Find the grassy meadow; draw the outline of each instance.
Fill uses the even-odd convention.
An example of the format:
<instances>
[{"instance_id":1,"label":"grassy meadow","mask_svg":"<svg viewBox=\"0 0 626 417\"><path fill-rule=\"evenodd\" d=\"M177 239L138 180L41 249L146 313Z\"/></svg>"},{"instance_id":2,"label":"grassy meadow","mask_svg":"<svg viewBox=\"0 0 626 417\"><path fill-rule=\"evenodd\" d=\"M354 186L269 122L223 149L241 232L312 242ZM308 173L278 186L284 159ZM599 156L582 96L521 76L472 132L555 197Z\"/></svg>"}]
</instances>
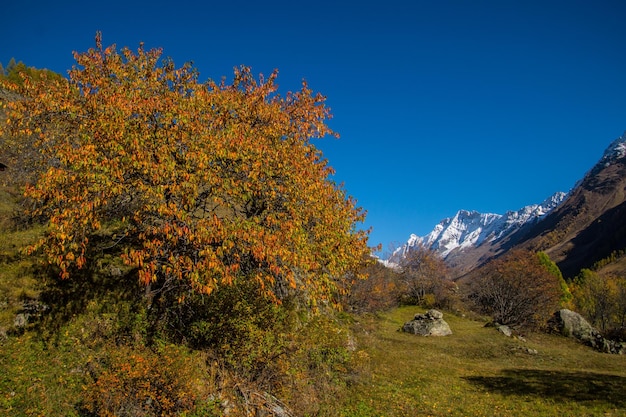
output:
<instances>
[{"instance_id":1,"label":"grassy meadow","mask_svg":"<svg viewBox=\"0 0 626 417\"><path fill-rule=\"evenodd\" d=\"M626 357L599 353L574 341L558 336L536 333L524 335L523 339L506 337L492 328L484 328L485 321L469 319L448 313L444 315L454 334L447 337L422 337L400 332L400 327L421 309L414 307L402 307L377 316L361 317L356 324L356 332L360 345L370 356L369 377L354 386L343 416L598 416L626 416Z\"/></svg>"}]
</instances>

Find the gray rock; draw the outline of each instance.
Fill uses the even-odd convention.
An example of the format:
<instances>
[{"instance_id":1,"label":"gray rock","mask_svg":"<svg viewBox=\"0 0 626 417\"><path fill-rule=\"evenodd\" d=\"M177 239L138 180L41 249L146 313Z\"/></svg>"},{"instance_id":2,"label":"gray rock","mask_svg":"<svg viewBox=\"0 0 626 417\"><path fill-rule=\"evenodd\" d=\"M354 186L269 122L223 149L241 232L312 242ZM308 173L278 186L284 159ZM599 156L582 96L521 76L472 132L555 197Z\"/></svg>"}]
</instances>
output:
<instances>
[{"instance_id":1,"label":"gray rock","mask_svg":"<svg viewBox=\"0 0 626 417\"><path fill-rule=\"evenodd\" d=\"M508 337L511 337L512 335L512 331L508 326L504 325L497 325L496 328L498 331Z\"/></svg>"},{"instance_id":2,"label":"gray rock","mask_svg":"<svg viewBox=\"0 0 626 417\"><path fill-rule=\"evenodd\" d=\"M530 355L538 355L538 350L523 346L521 346L513 348L513 351L519 352Z\"/></svg>"},{"instance_id":3,"label":"gray rock","mask_svg":"<svg viewBox=\"0 0 626 417\"><path fill-rule=\"evenodd\" d=\"M443 318L443 313L436 310L430 310L425 314L416 314L414 319L404 324L402 331L423 336L444 336L451 335L452 332L447 322Z\"/></svg>"},{"instance_id":4,"label":"gray rock","mask_svg":"<svg viewBox=\"0 0 626 417\"><path fill-rule=\"evenodd\" d=\"M501 324L497 322L487 322L484 327L489 327L489 328L493 327L501 333L508 337L511 337L513 333L512 329L509 326Z\"/></svg>"},{"instance_id":5,"label":"gray rock","mask_svg":"<svg viewBox=\"0 0 626 417\"><path fill-rule=\"evenodd\" d=\"M28 323L29 318L29 314L25 313L18 313L14 318L14 327L19 328L25 328Z\"/></svg>"},{"instance_id":6,"label":"gray rock","mask_svg":"<svg viewBox=\"0 0 626 417\"><path fill-rule=\"evenodd\" d=\"M568 337L572 337L593 348L601 352L616 354L626 354L626 343L607 339L598 331L594 328L579 314L567 309L563 309L554 313L553 317L548 321L548 325L551 330Z\"/></svg>"},{"instance_id":7,"label":"gray rock","mask_svg":"<svg viewBox=\"0 0 626 417\"><path fill-rule=\"evenodd\" d=\"M430 309L426 314L426 316L434 320L443 319L443 313L437 310L433 309Z\"/></svg>"},{"instance_id":8,"label":"gray rock","mask_svg":"<svg viewBox=\"0 0 626 417\"><path fill-rule=\"evenodd\" d=\"M549 322L550 327L557 332L567 337L572 337L586 343L592 342L596 337L597 331L579 314L567 309L562 309L554 313Z\"/></svg>"}]
</instances>

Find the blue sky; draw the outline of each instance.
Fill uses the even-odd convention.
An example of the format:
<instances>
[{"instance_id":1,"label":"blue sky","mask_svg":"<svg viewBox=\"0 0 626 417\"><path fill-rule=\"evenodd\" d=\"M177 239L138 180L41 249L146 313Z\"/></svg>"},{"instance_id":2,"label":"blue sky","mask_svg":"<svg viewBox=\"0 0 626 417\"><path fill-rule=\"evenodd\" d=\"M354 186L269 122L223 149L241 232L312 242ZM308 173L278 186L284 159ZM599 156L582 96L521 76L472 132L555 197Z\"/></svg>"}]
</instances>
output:
<instances>
[{"instance_id":1,"label":"blue sky","mask_svg":"<svg viewBox=\"0 0 626 417\"><path fill-rule=\"evenodd\" d=\"M192 60L202 79L229 77L234 66L247 65L257 74L279 69L280 93L298 89L303 78L313 90L326 95L334 117L329 123L342 137L338 140L329 138L316 142L337 172L335 177L369 214L365 227L372 227L371 244L382 243L384 251L407 240L410 234L426 235L438 222L462 209L501 213L544 200L556 191L568 191L602 155L605 148L626 130L626 3L622 1L521 1L401 0L349 2L336 1L204 2L93 2L55 1L10 2L2 7L4 17L0 30L0 62L5 66L12 57L30 66L43 67L65 74L73 64L72 50L83 52L94 45L95 31L103 31L103 43L136 48L142 40L148 48L159 47L179 65Z\"/></svg>"}]
</instances>

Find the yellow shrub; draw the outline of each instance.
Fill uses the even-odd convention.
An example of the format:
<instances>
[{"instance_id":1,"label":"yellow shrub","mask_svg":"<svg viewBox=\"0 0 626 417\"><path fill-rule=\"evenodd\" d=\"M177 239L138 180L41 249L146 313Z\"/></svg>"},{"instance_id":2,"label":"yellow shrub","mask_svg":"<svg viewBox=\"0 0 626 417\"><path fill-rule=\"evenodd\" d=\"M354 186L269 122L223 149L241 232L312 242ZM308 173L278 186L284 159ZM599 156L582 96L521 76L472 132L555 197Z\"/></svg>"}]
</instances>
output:
<instances>
[{"instance_id":1,"label":"yellow shrub","mask_svg":"<svg viewBox=\"0 0 626 417\"><path fill-rule=\"evenodd\" d=\"M83 405L86 410L99 416L173 416L185 411L192 410L205 391L202 381L201 369L193 358L184 352L182 348L167 347L158 352L136 348L121 347L109 350L108 356L91 364L92 381L84 388Z\"/></svg>"}]
</instances>

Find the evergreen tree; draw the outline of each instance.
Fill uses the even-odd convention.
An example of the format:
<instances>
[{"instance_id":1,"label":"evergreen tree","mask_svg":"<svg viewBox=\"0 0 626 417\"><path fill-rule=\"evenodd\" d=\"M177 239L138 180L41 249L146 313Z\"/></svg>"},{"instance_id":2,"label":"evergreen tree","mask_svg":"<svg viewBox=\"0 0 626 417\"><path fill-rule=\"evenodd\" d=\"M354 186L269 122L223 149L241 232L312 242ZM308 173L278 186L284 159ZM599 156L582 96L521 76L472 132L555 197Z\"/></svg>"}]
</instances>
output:
<instances>
[{"instance_id":1,"label":"evergreen tree","mask_svg":"<svg viewBox=\"0 0 626 417\"><path fill-rule=\"evenodd\" d=\"M17 64L15 60L15 58L11 58L6 68L5 73L7 76L11 71Z\"/></svg>"}]
</instances>

